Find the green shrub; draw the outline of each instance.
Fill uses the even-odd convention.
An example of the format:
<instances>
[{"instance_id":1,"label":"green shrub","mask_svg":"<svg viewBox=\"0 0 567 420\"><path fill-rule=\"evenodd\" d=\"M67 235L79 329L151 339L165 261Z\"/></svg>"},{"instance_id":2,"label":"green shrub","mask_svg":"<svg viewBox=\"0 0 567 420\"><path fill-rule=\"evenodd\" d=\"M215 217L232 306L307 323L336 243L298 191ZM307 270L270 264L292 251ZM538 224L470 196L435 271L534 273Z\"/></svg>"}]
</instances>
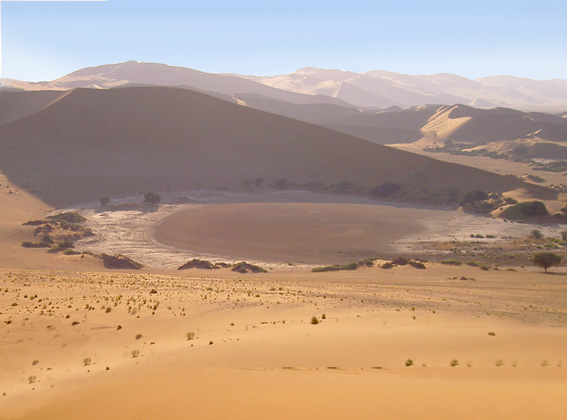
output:
<instances>
[{"instance_id":1,"label":"green shrub","mask_svg":"<svg viewBox=\"0 0 567 420\"><path fill-rule=\"evenodd\" d=\"M350 270L354 270L358 269L359 265L359 263L348 263L350 264L342 265L338 265L315 267L310 271L315 272L324 272L335 271Z\"/></svg>"},{"instance_id":2,"label":"green shrub","mask_svg":"<svg viewBox=\"0 0 567 420\"><path fill-rule=\"evenodd\" d=\"M548 268L555 266L560 264L563 258L551 252L541 252L536 254L535 254L533 259L533 263L538 266L544 268L544 271L547 273Z\"/></svg>"},{"instance_id":3,"label":"green shrub","mask_svg":"<svg viewBox=\"0 0 567 420\"><path fill-rule=\"evenodd\" d=\"M315 316L314 315L311 319L311 324L313 325L317 325L319 322L318 318Z\"/></svg>"},{"instance_id":4,"label":"green shrub","mask_svg":"<svg viewBox=\"0 0 567 420\"><path fill-rule=\"evenodd\" d=\"M243 261L236 264L232 267L232 271L234 271L240 273L246 273L250 272L255 273L267 273L267 270L257 265L251 264Z\"/></svg>"},{"instance_id":5,"label":"green shrub","mask_svg":"<svg viewBox=\"0 0 567 420\"><path fill-rule=\"evenodd\" d=\"M408 367L414 366L414 361L411 359L407 359L405 363L405 366Z\"/></svg>"},{"instance_id":6,"label":"green shrub","mask_svg":"<svg viewBox=\"0 0 567 420\"><path fill-rule=\"evenodd\" d=\"M459 260L453 259L449 260L445 260L441 261L442 264L449 265L459 266L463 263Z\"/></svg>"},{"instance_id":7,"label":"green shrub","mask_svg":"<svg viewBox=\"0 0 567 420\"><path fill-rule=\"evenodd\" d=\"M536 200L534 201L522 202L511 206L507 208L501 213L501 217L503 217L512 220L519 220L534 217L546 216L550 214L549 213L544 203L540 201Z\"/></svg>"},{"instance_id":8,"label":"green shrub","mask_svg":"<svg viewBox=\"0 0 567 420\"><path fill-rule=\"evenodd\" d=\"M69 223L81 223L86 221L87 219L82 216L76 212L63 212L65 213L60 213L55 215L49 216L47 216L47 219L61 221Z\"/></svg>"}]
</instances>

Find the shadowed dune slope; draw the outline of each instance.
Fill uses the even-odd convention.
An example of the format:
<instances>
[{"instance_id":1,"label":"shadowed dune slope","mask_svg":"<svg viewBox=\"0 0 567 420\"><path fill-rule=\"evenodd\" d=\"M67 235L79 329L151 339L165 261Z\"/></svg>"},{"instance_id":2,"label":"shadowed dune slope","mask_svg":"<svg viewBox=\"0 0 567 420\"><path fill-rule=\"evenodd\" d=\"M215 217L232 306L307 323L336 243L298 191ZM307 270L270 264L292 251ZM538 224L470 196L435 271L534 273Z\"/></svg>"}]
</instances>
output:
<instances>
[{"instance_id":1,"label":"shadowed dune slope","mask_svg":"<svg viewBox=\"0 0 567 420\"><path fill-rule=\"evenodd\" d=\"M107 90L76 89L45 109L25 118L0 126L0 168L11 181L35 194L47 203L61 205L144 192L196 188L235 187L245 178L263 177L267 183L283 178L299 183L312 182L331 183L345 180L369 186L391 181L431 188L454 185L463 191L475 188L494 191L505 191L523 187L538 196L549 194L549 190L472 168L443 162L376 144L317 126L233 104L193 91L163 87L133 87Z\"/></svg>"},{"instance_id":2,"label":"shadowed dune slope","mask_svg":"<svg viewBox=\"0 0 567 420\"><path fill-rule=\"evenodd\" d=\"M31 92L12 90L0 90L0 124L14 121L33 114L48 106L59 99L65 96L68 92L52 91L43 91Z\"/></svg>"}]
</instances>

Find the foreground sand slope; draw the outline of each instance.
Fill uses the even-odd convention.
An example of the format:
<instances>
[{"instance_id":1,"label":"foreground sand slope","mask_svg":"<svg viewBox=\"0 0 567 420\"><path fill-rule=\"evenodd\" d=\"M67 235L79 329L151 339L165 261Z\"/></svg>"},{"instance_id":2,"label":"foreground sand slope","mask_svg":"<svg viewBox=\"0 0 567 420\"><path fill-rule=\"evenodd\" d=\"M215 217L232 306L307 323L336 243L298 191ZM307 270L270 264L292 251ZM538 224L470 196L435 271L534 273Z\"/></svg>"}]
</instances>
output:
<instances>
[{"instance_id":1,"label":"foreground sand slope","mask_svg":"<svg viewBox=\"0 0 567 420\"><path fill-rule=\"evenodd\" d=\"M35 271L1 271L0 276L0 305L4 324L0 332L0 419L47 419L88 418L129 419L246 418L334 418L503 419L563 418L567 399L567 307L567 287L563 277L530 272L486 272L471 268L433 267L424 271L402 268L387 271L370 269L352 273L275 272L254 277L218 270L213 277L196 269L184 274L76 273L44 273ZM415 367L404 367L408 359L413 359ZM187 332L194 332L195 338L188 341ZM449 367L454 358L459 366ZM314 315L320 324L310 323Z\"/></svg>"}]
</instances>

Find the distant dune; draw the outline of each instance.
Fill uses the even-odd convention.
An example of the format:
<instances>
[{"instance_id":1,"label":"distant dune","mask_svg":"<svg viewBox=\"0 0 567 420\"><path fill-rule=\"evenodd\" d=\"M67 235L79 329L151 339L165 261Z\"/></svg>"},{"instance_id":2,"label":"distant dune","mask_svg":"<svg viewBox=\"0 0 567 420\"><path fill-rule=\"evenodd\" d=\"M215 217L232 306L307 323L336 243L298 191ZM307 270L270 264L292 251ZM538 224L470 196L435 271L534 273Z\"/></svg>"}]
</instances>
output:
<instances>
[{"instance_id":1,"label":"distant dune","mask_svg":"<svg viewBox=\"0 0 567 420\"><path fill-rule=\"evenodd\" d=\"M48 107L34 114L0 126L0 169L13 182L51 204L62 205L98 199L103 196L113 197L155 191L231 187L239 186L244 179L262 177L266 184L284 178L293 183L336 183L347 181L360 185L373 186L386 182L396 182L415 187L432 189L453 186L463 192L475 188L494 191L505 191L525 187L537 195L550 195L548 190L505 177L468 167L440 162L433 159L386 147L317 126L237 105L189 90L163 87L129 87L109 90L78 89L63 95Z\"/></svg>"}]
</instances>

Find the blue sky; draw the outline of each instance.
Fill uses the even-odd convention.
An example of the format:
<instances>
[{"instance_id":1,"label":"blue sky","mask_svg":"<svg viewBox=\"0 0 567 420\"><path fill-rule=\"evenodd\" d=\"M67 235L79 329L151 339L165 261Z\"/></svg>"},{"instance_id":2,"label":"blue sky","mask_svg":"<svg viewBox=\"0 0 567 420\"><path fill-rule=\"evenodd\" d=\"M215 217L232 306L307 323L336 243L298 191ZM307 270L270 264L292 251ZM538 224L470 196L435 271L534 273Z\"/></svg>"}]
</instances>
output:
<instances>
[{"instance_id":1,"label":"blue sky","mask_svg":"<svg viewBox=\"0 0 567 420\"><path fill-rule=\"evenodd\" d=\"M204 71L264 75L288 73L302 67L335 68L354 71L385 70L410 74L454 73L470 78L506 74L539 79L558 78L567 79L567 2L556 0L499 0L470 2L450 1L357 1L290 0L283 2L254 1L128 0L109 0L105 2L2 2L2 33L3 77L36 81L53 79L84 67L133 60L184 66Z\"/></svg>"}]
</instances>

